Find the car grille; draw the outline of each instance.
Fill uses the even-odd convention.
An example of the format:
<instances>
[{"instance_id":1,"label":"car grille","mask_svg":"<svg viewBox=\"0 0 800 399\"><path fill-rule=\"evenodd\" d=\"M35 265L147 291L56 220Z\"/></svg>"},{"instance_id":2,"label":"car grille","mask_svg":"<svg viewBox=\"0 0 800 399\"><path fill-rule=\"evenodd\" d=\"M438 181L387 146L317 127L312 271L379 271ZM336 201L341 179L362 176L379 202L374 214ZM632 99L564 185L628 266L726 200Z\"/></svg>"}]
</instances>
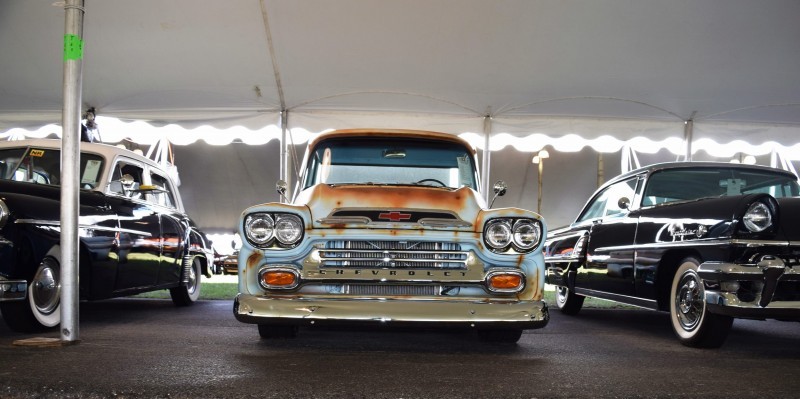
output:
<instances>
[{"instance_id":1,"label":"car grille","mask_svg":"<svg viewBox=\"0 0 800 399\"><path fill-rule=\"evenodd\" d=\"M337 240L327 242L319 252L322 267L397 268L436 269L465 269L468 256L468 252L461 249L461 245L456 243L416 241L351 241Z\"/></svg>"},{"instance_id":2,"label":"car grille","mask_svg":"<svg viewBox=\"0 0 800 399\"><path fill-rule=\"evenodd\" d=\"M345 289L345 294L356 295L383 296L401 296L405 295L412 296L435 296L440 294L440 287L431 285L348 285Z\"/></svg>"}]
</instances>

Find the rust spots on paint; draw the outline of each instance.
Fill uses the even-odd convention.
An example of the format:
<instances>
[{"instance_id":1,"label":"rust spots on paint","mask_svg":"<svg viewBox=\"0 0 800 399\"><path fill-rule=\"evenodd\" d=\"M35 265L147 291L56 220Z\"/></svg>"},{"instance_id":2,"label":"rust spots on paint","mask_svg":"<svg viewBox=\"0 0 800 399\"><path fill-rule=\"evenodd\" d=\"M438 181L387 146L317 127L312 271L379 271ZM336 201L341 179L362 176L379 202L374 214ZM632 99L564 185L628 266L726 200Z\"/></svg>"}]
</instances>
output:
<instances>
[{"instance_id":1,"label":"rust spots on paint","mask_svg":"<svg viewBox=\"0 0 800 399\"><path fill-rule=\"evenodd\" d=\"M259 266L260 263L263 258L263 254L259 251L255 251L249 255L247 259L246 265L248 269L253 269Z\"/></svg>"}]
</instances>

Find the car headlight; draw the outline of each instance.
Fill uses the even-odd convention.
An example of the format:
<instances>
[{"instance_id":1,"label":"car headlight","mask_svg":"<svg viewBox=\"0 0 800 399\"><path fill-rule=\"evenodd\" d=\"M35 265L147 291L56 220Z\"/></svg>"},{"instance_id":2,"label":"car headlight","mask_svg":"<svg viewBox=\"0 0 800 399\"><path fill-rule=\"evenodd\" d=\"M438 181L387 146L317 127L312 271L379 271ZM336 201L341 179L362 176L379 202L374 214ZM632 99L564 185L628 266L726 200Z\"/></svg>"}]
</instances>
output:
<instances>
[{"instance_id":1,"label":"car headlight","mask_svg":"<svg viewBox=\"0 0 800 399\"><path fill-rule=\"evenodd\" d=\"M276 214L275 233L276 239L281 243L285 245L293 245L299 241L302 236L303 230L303 225L302 221L298 216L290 214Z\"/></svg>"},{"instance_id":2,"label":"car headlight","mask_svg":"<svg viewBox=\"0 0 800 399\"><path fill-rule=\"evenodd\" d=\"M245 220L244 230L248 240L257 246L262 246L267 244L273 237L275 226L274 219L269 214L263 213L255 213L247 216Z\"/></svg>"},{"instance_id":3,"label":"car headlight","mask_svg":"<svg viewBox=\"0 0 800 399\"><path fill-rule=\"evenodd\" d=\"M516 247L523 252L529 251L538 245L541 237L541 228L538 222L531 219L520 219L515 222L513 226L513 242Z\"/></svg>"},{"instance_id":4,"label":"car headlight","mask_svg":"<svg viewBox=\"0 0 800 399\"><path fill-rule=\"evenodd\" d=\"M505 249L512 242L512 228L509 220L503 219L496 219L487 223L484 230L484 236L486 244L492 249L497 250Z\"/></svg>"},{"instance_id":5,"label":"car headlight","mask_svg":"<svg viewBox=\"0 0 800 399\"><path fill-rule=\"evenodd\" d=\"M757 233L763 231L772 226L773 215L771 209L764 202L754 202L748 209L743 218L744 225L749 231Z\"/></svg>"},{"instance_id":6,"label":"car headlight","mask_svg":"<svg viewBox=\"0 0 800 399\"><path fill-rule=\"evenodd\" d=\"M541 242L542 234L542 225L538 220L527 218L497 218L487 222L484 228L484 240L487 246L492 250L496 252L502 252L510 247L519 252L529 252L536 248Z\"/></svg>"},{"instance_id":7,"label":"car headlight","mask_svg":"<svg viewBox=\"0 0 800 399\"><path fill-rule=\"evenodd\" d=\"M255 212L246 216L244 222L244 230L247 240L256 247L262 248L266 248L274 246L284 248L291 248L297 245L303 237L304 229L304 224L302 218L296 214L282 213Z\"/></svg>"}]
</instances>

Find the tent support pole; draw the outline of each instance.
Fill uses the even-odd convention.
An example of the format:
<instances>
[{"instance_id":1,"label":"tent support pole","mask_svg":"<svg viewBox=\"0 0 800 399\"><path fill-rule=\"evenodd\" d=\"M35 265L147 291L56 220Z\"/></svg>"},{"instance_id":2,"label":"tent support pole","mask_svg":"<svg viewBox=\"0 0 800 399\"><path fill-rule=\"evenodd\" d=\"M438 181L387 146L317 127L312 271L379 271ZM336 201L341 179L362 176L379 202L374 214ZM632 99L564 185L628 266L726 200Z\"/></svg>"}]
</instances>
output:
<instances>
[{"instance_id":1,"label":"tent support pole","mask_svg":"<svg viewBox=\"0 0 800 399\"><path fill-rule=\"evenodd\" d=\"M482 185L481 190L488 205L492 196L490 192L490 159L491 155L490 146L490 139L492 131L492 119L490 114L488 111L487 114L484 118L484 149L482 155L482 159L481 174L482 178L481 185Z\"/></svg>"},{"instance_id":2,"label":"tent support pole","mask_svg":"<svg viewBox=\"0 0 800 399\"><path fill-rule=\"evenodd\" d=\"M80 134L82 91L83 26L84 0L67 0L65 7L65 26L64 47L62 137L61 205L60 210L61 236L60 235L61 322L60 335L62 342L75 343L80 341L78 310L78 277L78 244L79 188Z\"/></svg>"},{"instance_id":3,"label":"tent support pole","mask_svg":"<svg viewBox=\"0 0 800 399\"><path fill-rule=\"evenodd\" d=\"M697 112L695 110L689 119L685 121L684 133L685 149L686 149L685 156L685 161L690 162L692 161L692 154L693 132L693 126L694 118Z\"/></svg>"},{"instance_id":4,"label":"tent support pole","mask_svg":"<svg viewBox=\"0 0 800 399\"><path fill-rule=\"evenodd\" d=\"M280 179L287 183L287 187L286 198L281 198L280 202L288 202L288 198L292 197L291 189L292 185L291 178L291 174L289 170L290 163L289 158L290 155L288 149L289 144L287 139L288 129L288 110L281 110L281 132L280 155Z\"/></svg>"}]
</instances>

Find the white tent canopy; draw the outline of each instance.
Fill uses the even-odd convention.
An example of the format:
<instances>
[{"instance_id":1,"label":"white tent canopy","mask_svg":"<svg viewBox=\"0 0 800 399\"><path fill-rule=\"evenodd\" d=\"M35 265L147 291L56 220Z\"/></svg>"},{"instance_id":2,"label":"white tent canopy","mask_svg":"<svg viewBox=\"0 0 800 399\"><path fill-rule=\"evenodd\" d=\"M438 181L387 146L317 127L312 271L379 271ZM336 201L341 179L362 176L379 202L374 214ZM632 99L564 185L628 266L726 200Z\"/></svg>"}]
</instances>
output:
<instances>
[{"instance_id":1,"label":"white tent canopy","mask_svg":"<svg viewBox=\"0 0 800 399\"><path fill-rule=\"evenodd\" d=\"M800 2L793 0L750 1L746 0L609 0L587 1L539 0L282 1L278 0L104 0L87 2L84 21L83 104L97 109L102 140L112 142L136 135L136 142L152 144L165 138L177 145L197 143L197 149L177 150L184 183L207 164L185 166L193 156L213 157L210 147L238 143L266 144L281 137L281 110L286 112L291 143L302 144L310 135L326 129L363 127L412 128L458 133L483 150L488 132L490 150L506 152L492 160L492 180L530 165L530 153L546 147L576 155L553 160L563 173L582 161L593 169L574 184L591 192L597 152L680 153L684 150L685 121L692 119L692 149L729 157L741 151L763 156L779 150L784 159L800 155ZM52 0L7 0L0 3L0 137L45 136L57 131L61 119L64 9ZM204 228L226 229L244 205L277 199L272 190L276 173L260 173L258 182L232 178L240 171L216 170L213 177L198 174L197 179L220 192L213 203L193 206ZM241 168L270 159L262 168L277 168L281 148L266 150L226 149L225 155L241 161ZM526 185L536 174L530 170L519 176L517 200L499 204L528 207L536 189ZM566 221L587 193L573 193L562 209L544 212L550 220ZM242 185L268 187L250 196L224 196ZM546 180L545 211L557 191ZM202 186L184 186L180 189L203 196ZM215 206L231 211L214 213Z\"/></svg>"},{"instance_id":2,"label":"white tent canopy","mask_svg":"<svg viewBox=\"0 0 800 399\"><path fill-rule=\"evenodd\" d=\"M323 1L102 0L86 4L84 39L84 106L96 108L99 115L193 128L205 125L221 128L240 126L255 130L278 124L281 109L289 111L289 127L317 131L328 128L362 126L415 127L459 133L483 133L483 116L493 117L493 132L524 136L539 132L554 138L573 133L587 138L640 134L655 140L683 136L683 120L694 119L698 137L731 140L756 132L756 143L772 140L794 145L800 120L800 23L800 3L793 0L759 2L722 0L636 1L498 1L468 0L377 2L365 0ZM49 0L13 0L0 3L0 70L0 132L17 127L37 128L60 120L63 9ZM653 129L636 127L642 120L664 124ZM605 122L601 132L594 128L596 119Z\"/></svg>"}]
</instances>

